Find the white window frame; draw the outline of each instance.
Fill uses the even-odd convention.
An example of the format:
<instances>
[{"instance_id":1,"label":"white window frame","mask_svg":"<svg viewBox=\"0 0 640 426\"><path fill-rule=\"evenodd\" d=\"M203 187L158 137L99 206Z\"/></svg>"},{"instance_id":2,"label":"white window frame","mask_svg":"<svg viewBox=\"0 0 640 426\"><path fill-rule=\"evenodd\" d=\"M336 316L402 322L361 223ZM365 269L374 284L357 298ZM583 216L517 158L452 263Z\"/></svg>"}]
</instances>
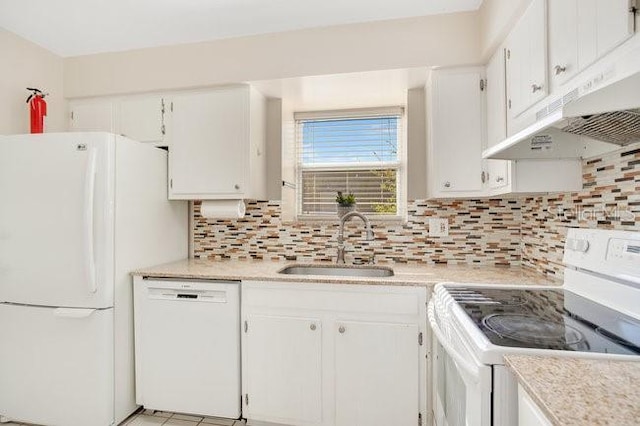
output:
<instances>
[{"instance_id":1,"label":"white window frame","mask_svg":"<svg viewBox=\"0 0 640 426\"><path fill-rule=\"evenodd\" d=\"M397 143L398 159L394 162L385 162L383 169L396 169L396 202L397 210L395 215L366 215L370 219L376 221L401 222L406 221L407 213L407 161L406 154L407 148L407 122L404 106L394 106L392 107L366 108L358 109L302 112L294 112L295 128L295 161L296 193L295 202L296 220L309 221L335 221L338 219L330 215L302 214L302 170L327 171L351 171L380 169L381 164L377 162L371 163L359 163L355 165L351 163L344 163L318 164L302 166L302 145L301 122L305 120L374 118L378 117L399 116Z\"/></svg>"}]
</instances>

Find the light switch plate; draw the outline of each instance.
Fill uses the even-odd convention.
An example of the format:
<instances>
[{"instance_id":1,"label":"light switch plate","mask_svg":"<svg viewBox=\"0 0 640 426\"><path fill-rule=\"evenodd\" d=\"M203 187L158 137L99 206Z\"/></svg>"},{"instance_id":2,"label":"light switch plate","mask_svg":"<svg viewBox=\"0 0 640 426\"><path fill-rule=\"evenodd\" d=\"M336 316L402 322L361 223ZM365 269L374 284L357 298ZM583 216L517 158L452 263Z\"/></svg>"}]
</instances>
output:
<instances>
[{"instance_id":1,"label":"light switch plate","mask_svg":"<svg viewBox=\"0 0 640 426\"><path fill-rule=\"evenodd\" d=\"M441 237L449 235L449 226L448 219L436 218L430 218L428 222L429 226L429 236L436 237Z\"/></svg>"}]
</instances>

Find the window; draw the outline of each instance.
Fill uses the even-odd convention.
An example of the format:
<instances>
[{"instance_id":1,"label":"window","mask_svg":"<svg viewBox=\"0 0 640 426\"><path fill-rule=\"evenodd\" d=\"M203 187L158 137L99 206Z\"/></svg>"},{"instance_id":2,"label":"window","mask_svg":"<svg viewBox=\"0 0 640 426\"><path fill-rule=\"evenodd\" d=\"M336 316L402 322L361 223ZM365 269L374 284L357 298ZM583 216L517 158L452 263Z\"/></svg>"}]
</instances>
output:
<instances>
[{"instance_id":1,"label":"window","mask_svg":"<svg viewBox=\"0 0 640 426\"><path fill-rule=\"evenodd\" d=\"M356 196L357 210L368 215L383 217L400 217L403 213L403 156L404 136L402 132L403 108L387 108L371 110L300 113L296 114L298 163L297 167L298 217L336 217L336 195L338 191L348 194L352 193Z\"/></svg>"}]
</instances>

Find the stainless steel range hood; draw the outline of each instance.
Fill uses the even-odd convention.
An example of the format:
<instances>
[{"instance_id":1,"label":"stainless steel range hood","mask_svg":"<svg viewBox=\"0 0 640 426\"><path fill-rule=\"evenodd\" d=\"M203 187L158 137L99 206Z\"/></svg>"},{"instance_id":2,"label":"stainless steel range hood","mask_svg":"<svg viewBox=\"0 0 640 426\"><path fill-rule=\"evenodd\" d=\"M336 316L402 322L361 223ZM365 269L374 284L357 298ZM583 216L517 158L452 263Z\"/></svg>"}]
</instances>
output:
<instances>
[{"instance_id":1,"label":"stainless steel range hood","mask_svg":"<svg viewBox=\"0 0 640 426\"><path fill-rule=\"evenodd\" d=\"M612 151L634 142L640 142L640 36L636 36L624 45L581 73L563 96L555 97L542 108L538 108L535 113L536 122L498 144L484 151L483 158L502 159L584 158Z\"/></svg>"}]
</instances>

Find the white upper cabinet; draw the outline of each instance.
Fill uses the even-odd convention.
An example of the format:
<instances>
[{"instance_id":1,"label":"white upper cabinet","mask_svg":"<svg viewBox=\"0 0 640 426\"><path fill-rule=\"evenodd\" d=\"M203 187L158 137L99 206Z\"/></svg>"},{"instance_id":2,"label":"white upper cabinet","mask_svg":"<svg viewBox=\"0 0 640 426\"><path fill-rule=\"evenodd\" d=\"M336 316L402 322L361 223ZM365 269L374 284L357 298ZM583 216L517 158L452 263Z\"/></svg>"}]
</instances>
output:
<instances>
[{"instance_id":1,"label":"white upper cabinet","mask_svg":"<svg viewBox=\"0 0 640 426\"><path fill-rule=\"evenodd\" d=\"M633 17L629 0L548 0L549 15L549 69L552 85L554 91L572 77L630 37L633 33Z\"/></svg>"},{"instance_id":2,"label":"white upper cabinet","mask_svg":"<svg viewBox=\"0 0 640 426\"><path fill-rule=\"evenodd\" d=\"M129 138L142 142L148 142L155 143L159 145L165 145L165 139L166 129L165 122L165 99L161 96L135 96L124 98L119 102L119 118L118 133Z\"/></svg>"},{"instance_id":3,"label":"white upper cabinet","mask_svg":"<svg viewBox=\"0 0 640 426\"><path fill-rule=\"evenodd\" d=\"M595 2L596 11L597 57L601 57L616 47L628 38L634 33L634 21L635 17L632 11L632 2L629 0L586 0L584 3L588 5ZM583 7L582 0L578 6Z\"/></svg>"},{"instance_id":4,"label":"white upper cabinet","mask_svg":"<svg viewBox=\"0 0 640 426\"><path fill-rule=\"evenodd\" d=\"M130 96L113 98L99 98L83 100L70 100L70 122L69 127L71 131L102 131L116 133L141 142L152 143L158 146L167 146L165 121L167 120L166 101L164 97L159 95L134 95Z\"/></svg>"},{"instance_id":5,"label":"white upper cabinet","mask_svg":"<svg viewBox=\"0 0 640 426\"><path fill-rule=\"evenodd\" d=\"M114 108L113 103L110 99L96 99L94 100L79 100L70 102L70 120L69 127L70 131L87 132L103 131L104 132L115 132Z\"/></svg>"},{"instance_id":6,"label":"white upper cabinet","mask_svg":"<svg viewBox=\"0 0 640 426\"><path fill-rule=\"evenodd\" d=\"M580 67L578 52L578 0L548 0L549 33L549 55L550 77L552 91L569 79L579 71Z\"/></svg>"},{"instance_id":7,"label":"white upper cabinet","mask_svg":"<svg viewBox=\"0 0 640 426\"><path fill-rule=\"evenodd\" d=\"M505 64L505 52L504 48L499 48L489 61L486 67L486 92L487 124L487 146L491 147L501 142L505 139L507 134L506 113L506 87Z\"/></svg>"},{"instance_id":8,"label":"white upper cabinet","mask_svg":"<svg viewBox=\"0 0 640 426\"><path fill-rule=\"evenodd\" d=\"M505 139L507 134L506 107L506 86L505 63L505 49L501 46L492 57L486 67L486 93L487 147L491 147L501 142ZM490 191L500 191L508 187L510 183L511 165L509 161L501 160L486 160L486 167L488 172L487 177Z\"/></svg>"},{"instance_id":9,"label":"white upper cabinet","mask_svg":"<svg viewBox=\"0 0 640 426\"><path fill-rule=\"evenodd\" d=\"M548 94L547 75L547 53L546 0L533 0L506 40L506 64L508 109L510 117L516 117Z\"/></svg>"},{"instance_id":10,"label":"white upper cabinet","mask_svg":"<svg viewBox=\"0 0 640 426\"><path fill-rule=\"evenodd\" d=\"M527 193L559 191L573 191L581 189L582 185L581 166L580 160L557 161L552 160L544 161L531 160L525 161L485 160L484 166L485 188L486 195L495 196L511 193ZM492 146L504 140L507 134L506 123L507 118L505 96L505 50L501 46L490 60L486 67L487 141L487 146Z\"/></svg>"},{"instance_id":11,"label":"white upper cabinet","mask_svg":"<svg viewBox=\"0 0 640 426\"><path fill-rule=\"evenodd\" d=\"M264 149L265 127L265 111L264 98L248 86L222 88L208 91L176 94L172 97L173 108L171 120L171 135L172 142L169 153L169 199L228 199L251 198L263 199L266 191L265 182L265 158Z\"/></svg>"},{"instance_id":12,"label":"white upper cabinet","mask_svg":"<svg viewBox=\"0 0 640 426\"><path fill-rule=\"evenodd\" d=\"M444 198L482 195L484 188L483 180L484 176L482 155L483 139L485 132L484 105L484 69L477 67L437 70L432 72L430 85L427 98L427 112L429 124L428 151L428 192L430 198Z\"/></svg>"}]
</instances>

